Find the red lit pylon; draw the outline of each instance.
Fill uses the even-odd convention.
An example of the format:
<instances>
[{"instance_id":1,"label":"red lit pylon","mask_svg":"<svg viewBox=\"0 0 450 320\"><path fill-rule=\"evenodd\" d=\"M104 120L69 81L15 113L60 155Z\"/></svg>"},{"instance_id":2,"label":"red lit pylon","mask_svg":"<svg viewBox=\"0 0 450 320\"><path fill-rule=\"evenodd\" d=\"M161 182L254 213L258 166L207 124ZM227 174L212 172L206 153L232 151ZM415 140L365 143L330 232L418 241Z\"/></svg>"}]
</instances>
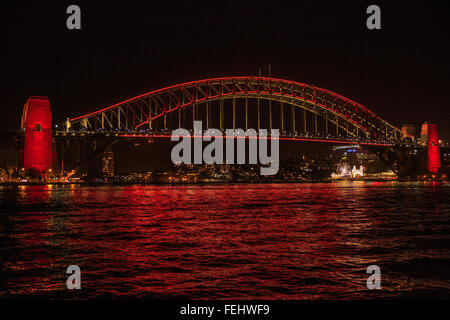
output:
<instances>
[{"instance_id":1,"label":"red lit pylon","mask_svg":"<svg viewBox=\"0 0 450 320\"><path fill-rule=\"evenodd\" d=\"M28 100L24 107L22 116L21 129L25 132L24 149L24 165L25 169L29 169L33 168L41 172L45 171L52 168L52 160L53 156L52 149L52 120L49 99L46 97L41 97L32 96Z\"/></svg>"}]
</instances>

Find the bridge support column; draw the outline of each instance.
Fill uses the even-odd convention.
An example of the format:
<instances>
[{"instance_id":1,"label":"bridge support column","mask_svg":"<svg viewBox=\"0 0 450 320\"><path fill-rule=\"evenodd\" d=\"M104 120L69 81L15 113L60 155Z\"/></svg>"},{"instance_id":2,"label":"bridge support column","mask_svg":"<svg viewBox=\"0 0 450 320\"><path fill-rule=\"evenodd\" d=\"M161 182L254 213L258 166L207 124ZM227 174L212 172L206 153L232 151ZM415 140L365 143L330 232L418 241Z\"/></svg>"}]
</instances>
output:
<instances>
[{"instance_id":1,"label":"bridge support column","mask_svg":"<svg viewBox=\"0 0 450 320\"><path fill-rule=\"evenodd\" d=\"M220 111L219 109L220 117L220 130L224 131L224 102L223 95L220 101Z\"/></svg>"},{"instance_id":2,"label":"bridge support column","mask_svg":"<svg viewBox=\"0 0 450 320\"><path fill-rule=\"evenodd\" d=\"M192 117L193 123L192 121L193 126L193 130L194 129L196 117L195 116L195 106L197 105L193 104L192 109Z\"/></svg>"},{"instance_id":3,"label":"bridge support column","mask_svg":"<svg viewBox=\"0 0 450 320\"><path fill-rule=\"evenodd\" d=\"M315 123L314 124L315 132L315 136L319 135L318 134L318 125L317 120L318 122L317 117L317 113L314 113L314 119Z\"/></svg>"},{"instance_id":4,"label":"bridge support column","mask_svg":"<svg viewBox=\"0 0 450 320\"><path fill-rule=\"evenodd\" d=\"M236 99L237 98L233 97L233 112L232 110L233 116L233 130L237 129L236 128Z\"/></svg>"},{"instance_id":5,"label":"bridge support column","mask_svg":"<svg viewBox=\"0 0 450 320\"><path fill-rule=\"evenodd\" d=\"M247 132L248 128L248 98L246 95L245 102L245 129Z\"/></svg>"},{"instance_id":6,"label":"bridge support column","mask_svg":"<svg viewBox=\"0 0 450 320\"><path fill-rule=\"evenodd\" d=\"M348 141L349 138L349 123L347 119L346 124L346 135Z\"/></svg>"},{"instance_id":7,"label":"bridge support column","mask_svg":"<svg viewBox=\"0 0 450 320\"><path fill-rule=\"evenodd\" d=\"M117 111L118 125L118 129L121 130L121 109L122 111L121 107L118 107Z\"/></svg>"},{"instance_id":8,"label":"bridge support column","mask_svg":"<svg viewBox=\"0 0 450 320\"><path fill-rule=\"evenodd\" d=\"M281 134L283 133L284 129L284 123L283 106L283 101L280 101L280 120Z\"/></svg>"},{"instance_id":9,"label":"bridge support column","mask_svg":"<svg viewBox=\"0 0 450 320\"><path fill-rule=\"evenodd\" d=\"M272 109L271 98L270 96L269 103L269 128L271 131L272 127Z\"/></svg>"},{"instance_id":10,"label":"bridge support column","mask_svg":"<svg viewBox=\"0 0 450 320\"><path fill-rule=\"evenodd\" d=\"M336 137L338 137L339 133L339 119L337 115L336 116L336 121L335 119L336 123Z\"/></svg>"},{"instance_id":11,"label":"bridge support column","mask_svg":"<svg viewBox=\"0 0 450 320\"><path fill-rule=\"evenodd\" d=\"M258 91L257 106L257 121L258 133L260 129L260 98L259 93ZM259 91L259 88L258 89Z\"/></svg>"},{"instance_id":12,"label":"bridge support column","mask_svg":"<svg viewBox=\"0 0 450 320\"><path fill-rule=\"evenodd\" d=\"M206 130L210 129L209 128L209 99L206 103Z\"/></svg>"},{"instance_id":13,"label":"bridge support column","mask_svg":"<svg viewBox=\"0 0 450 320\"><path fill-rule=\"evenodd\" d=\"M291 133L292 137L295 137L295 132L296 128L295 121L295 112L294 105L292 105L291 108L292 127L292 131Z\"/></svg>"},{"instance_id":14,"label":"bridge support column","mask_svg":"<svg viewBox=\"0 0 450 320\"><path fill-rule=\"evenodd\" d=\"M149 111L148 120L149 118L148 124L150 131L152 128L152 110L151 99L149 99L148 105Z\"/></svg>"},{"instance_id":15,"label":"bridge support column","mask_svg":"<svg viewBox=\"0 0 450 320\"><path fill-rule=\"evenodd\" d=\"M307 126L306 111L303 107L302 112L303 110L303 130L306 135L307 132Z\"/></svg>"}]
</instances>

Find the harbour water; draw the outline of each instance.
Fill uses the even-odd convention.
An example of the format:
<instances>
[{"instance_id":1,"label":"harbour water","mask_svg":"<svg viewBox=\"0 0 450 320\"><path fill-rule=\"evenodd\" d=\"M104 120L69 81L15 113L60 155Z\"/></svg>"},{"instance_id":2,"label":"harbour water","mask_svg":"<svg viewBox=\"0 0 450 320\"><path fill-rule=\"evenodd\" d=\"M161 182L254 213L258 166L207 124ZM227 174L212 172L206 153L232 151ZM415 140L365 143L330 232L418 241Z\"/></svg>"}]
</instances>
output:
<instances>
[{"instance_id":1,"label":"harbour water","mask_svg":"<svg viewBox=\"0 0 450 320\"><path fill-rule=\"evenodd\" d=\"M450 298L450 184L441 182L383 182L343 181L332 183L278 184L89 186L77 185L0 187L0 297L53 298L139 298L158 299L181 298L204 299L362 299L385 298ZM66 286L66 267L77 264L81 269L82 290L68 290ZM366 272L368 265L379 265L381 272L381 290L367 290L366 281L369 276Z\"/></svg>"}]
</instances>

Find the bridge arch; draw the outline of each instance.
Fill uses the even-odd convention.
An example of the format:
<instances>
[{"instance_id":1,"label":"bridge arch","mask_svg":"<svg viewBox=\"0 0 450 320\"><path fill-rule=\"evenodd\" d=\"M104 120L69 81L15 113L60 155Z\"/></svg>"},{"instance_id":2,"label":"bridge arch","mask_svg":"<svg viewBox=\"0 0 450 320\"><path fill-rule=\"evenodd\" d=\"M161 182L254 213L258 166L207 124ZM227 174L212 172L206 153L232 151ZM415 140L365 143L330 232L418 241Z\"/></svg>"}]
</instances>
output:
<instances>
[{"instance_id":1,"label":"bridge arch","mask_svg":"<svg viewBox=\"0 0 450 320\"><path fill-rule=\"evenodd\" d=\"M411 137L379 117L369 109L354 101L331 91L314 86L298 82L274 78L244 76L246 77L226 77L201 80L176 85L149 92L88 114L70 119L63 125L66 131L75 130L98 131L154 131L154 122L163 121L162 128L168 131L182 126L182 113L192 108L192 120L196 119L196 108L206 105L206 127L211 127L207 117L211 117L213 103L219 104L216 111L219 121L220 129L235 127L237 117L245 117L245 127L248 127L248 117L257 118L258 130L263 112L268 112L264 118L269 118L269 126L264 129L274 128L283 130L283 120L289 120L290 126L288 135L297 136L296 119L296 113L303 112L303 120L307 119L305 113L313 115L317 132L317 116L324 120L324 128L328 131L328 124L334 127L336 134L343 132L348 138L361 139L372 141L382 141L398 142ZM225 101L231 100L232 126L225 127ZM178 116L178 125L167 125L166 118L173 115ZM274 106L279 110L279 124L273 124L272 115ZM236 101L244 102L245 112L237 112ZM291 106L290 116L285 116L284 105ZM269 109L261 109L261 101L268 101ZM248 107L249 100L256 104L256 110ZM324 137L330 133L323 132Z\"/></svg>"}]
</instances>

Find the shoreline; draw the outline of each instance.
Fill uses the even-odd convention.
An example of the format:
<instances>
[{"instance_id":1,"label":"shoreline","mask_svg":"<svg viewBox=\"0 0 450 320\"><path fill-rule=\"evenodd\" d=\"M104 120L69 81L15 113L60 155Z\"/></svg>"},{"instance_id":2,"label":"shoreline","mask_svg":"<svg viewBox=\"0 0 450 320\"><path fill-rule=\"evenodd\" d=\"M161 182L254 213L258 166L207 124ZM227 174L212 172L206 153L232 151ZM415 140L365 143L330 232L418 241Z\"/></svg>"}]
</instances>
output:
<instances>
[{"instance_id":1,"label":"shoreline","mask_svg":"<svg viewBox=\"0 0 450 320\"><path fill-rule=\"evenodd\" d=\"M417 180L409 179L337 179L329 180L305 180L293 181L289 180L283 181L278 180L274 181L220 181L214 182L210 181L206 182L153 182L134 181L132 182L46 182L24 183L16 182L0 183L0 187L5 186L39 186L52 185L57 186L61 185L63 186L67 185L94 186L104 186L137 185L171 185L175 186L182 185L225 185L248 184L301 184L322 183L345 182L450 182L450 180L436 179Z\"/></svg>"}]
</instances>

